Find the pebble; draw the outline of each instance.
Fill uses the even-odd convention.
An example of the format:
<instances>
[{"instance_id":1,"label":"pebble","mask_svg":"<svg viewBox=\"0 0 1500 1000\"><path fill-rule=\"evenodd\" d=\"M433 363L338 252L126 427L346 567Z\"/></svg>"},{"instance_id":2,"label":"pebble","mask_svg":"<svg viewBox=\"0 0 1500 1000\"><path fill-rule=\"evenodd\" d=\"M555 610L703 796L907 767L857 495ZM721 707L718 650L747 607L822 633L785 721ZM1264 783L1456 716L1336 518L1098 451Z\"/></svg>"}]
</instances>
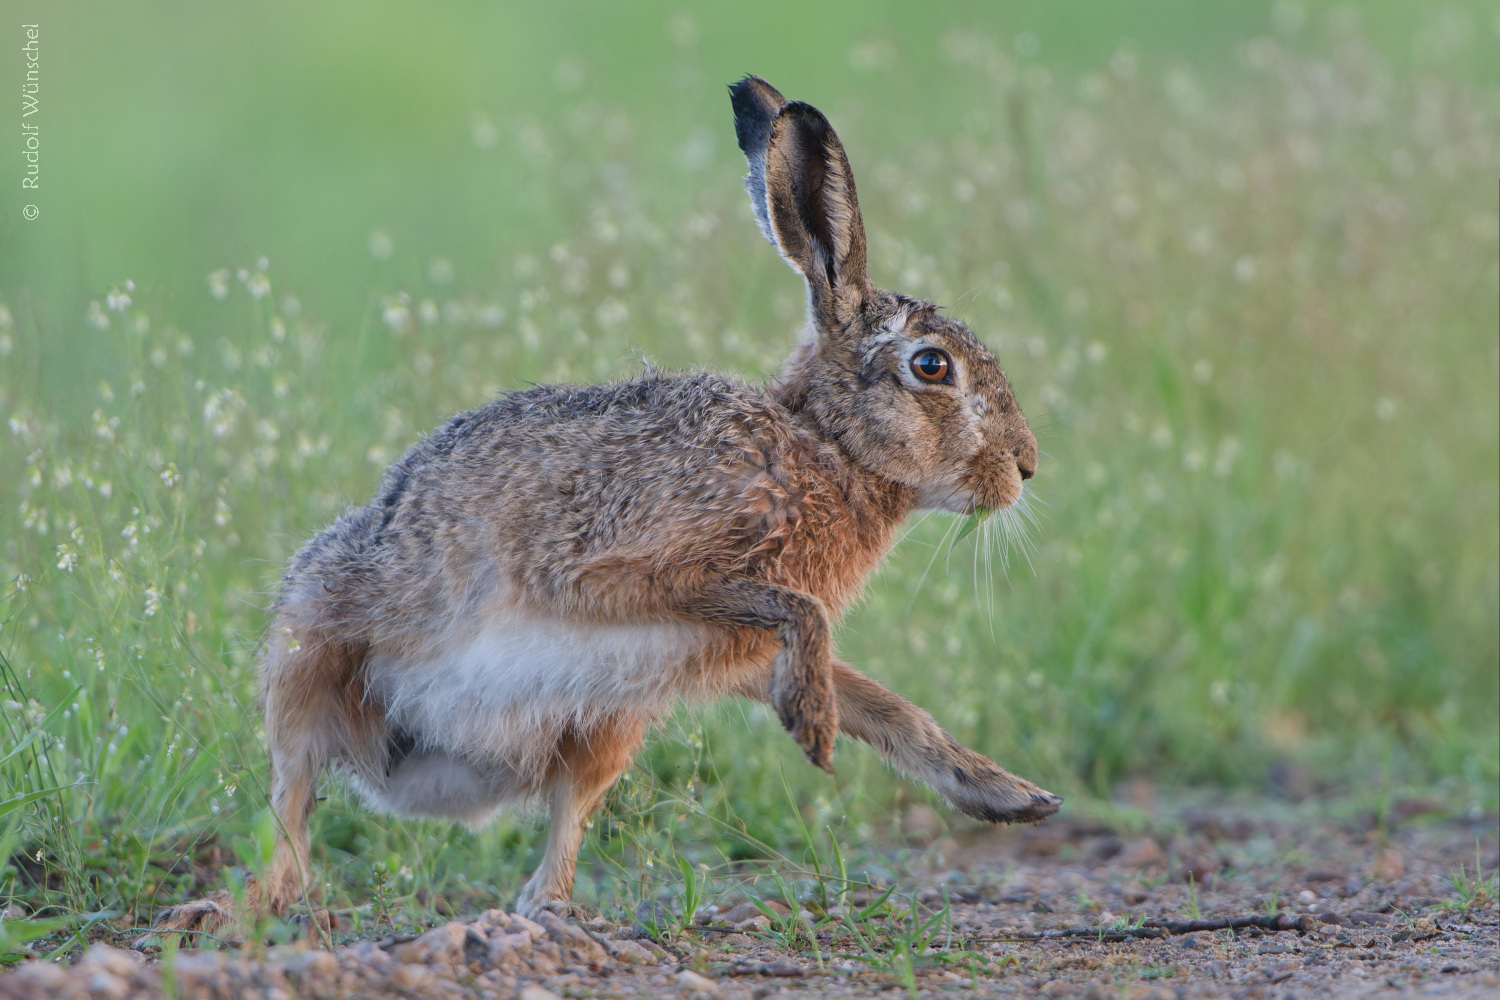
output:
<instances>
[{"instance_id":1,"label":"pebble","mask_svg":"<svg viewBox=\"0 0 1500 1000\"><path fill-rule=\"evenodd\" d=\"M1405 873L1404 859L1398 849L1392 848L1386 848L1379 853L1375 859L1371 869L1371 877L1377 881L1394 882L1402 878Z\"/></svg>"},{"instance_id":2,"label":"pebble","mask_svg":"<svg viewBox=\"0 0 1500 1000\"><path fill-rule=\"evenodd\" d=\"M1165 864L1166 856L1154 838L1144 837L1127 844L1117 858L1117 862L1124 867L1139 869Z\"/></svg>"},{"instance_id":3,"label":"pebble","mask_svg":"<svg viewBox=\"0 0 1500 1000\"><path fill-rule=\"evenodd\" d=\"M563 1000L559 995L537 984L527 984L521 988L517 1000Z\"/></svg>"},{"instance_id":4,"label":"pebble","mask_svg":"<svg viewBox=\"0 0 1500 1000\"><path fill-rule=\"evenodd\" d=\"M720 995L719 987L714 981L690 970L683 970L677 974L678 985L685 992L693 996L709 996L716 997Z\"/></svg>"}]
</instances>

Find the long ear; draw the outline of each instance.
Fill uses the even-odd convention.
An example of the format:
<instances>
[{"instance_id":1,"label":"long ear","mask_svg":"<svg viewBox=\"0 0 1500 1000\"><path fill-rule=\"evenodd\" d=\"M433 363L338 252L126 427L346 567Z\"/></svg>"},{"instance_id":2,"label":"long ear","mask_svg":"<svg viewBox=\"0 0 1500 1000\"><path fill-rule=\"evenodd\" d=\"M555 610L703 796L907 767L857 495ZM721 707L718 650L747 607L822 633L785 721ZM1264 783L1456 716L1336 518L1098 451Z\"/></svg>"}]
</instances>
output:
<instances>
[{"instance_id":1,"label":"long ear","mask_svg":"<svg viewBox=\"0 0 1500 1000\"><path fill-rule=\"evenodd\" d=\"M866 242L854 181L842 145L826 118L816 108L801 102L783 103L781 95L760 78L748 77L732 89L738 139L751 167L746 183L761 230L808 283L814 316L821 330L831 333L860 309L870 293L866 270Z\"/></svg>"},{"instance_id":2,"label":"long ear","mask_svg":"<svg viewBox=\"0 0 1500 1000\"><path fill-rule=\"evenodd\" d=\"M750 164L745 183L758 225L767 239L776 245L776 237L770 221L765 182L767 151L774 122L787 103L781 94L760 77L748 76L730 87L731 101L735 116L735 127L738 144Z\"/></svg>"}]
</instances>

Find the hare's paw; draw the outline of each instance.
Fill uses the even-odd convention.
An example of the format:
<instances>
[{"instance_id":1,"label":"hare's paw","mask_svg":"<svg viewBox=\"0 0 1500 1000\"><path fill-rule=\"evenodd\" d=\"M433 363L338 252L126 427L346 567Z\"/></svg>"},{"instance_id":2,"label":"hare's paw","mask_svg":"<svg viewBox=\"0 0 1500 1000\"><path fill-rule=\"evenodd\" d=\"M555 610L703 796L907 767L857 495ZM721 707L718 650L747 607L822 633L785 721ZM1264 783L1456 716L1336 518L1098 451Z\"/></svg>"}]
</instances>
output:
<instances>
[{"instance_id":1,"label":"hare's paw","mask_svg":"<svg viewBox=\"0 0 1500 1000\"><path fill-rule=\"evenodd\" d=\"M156 915L152 931L159 933L173 932L217 934L221 929L233 923L233 899L229 891L220 891L202 899L168 908Z\"/></svg>"},{"instance_id":2,"label":"hare's paw","mask_svg":"<svg viewBox=\"0 0 1500 1000\"><path fill-rule=\"evenodd\" d=\"M534 896L527 894L524 890L516 905L516 912L531 920L538 920L543 913L551 914L566 920L587 920L598 914L566 897Z\"/></svg>"},{"instance_id":3,"label":"hare's paw","mask_svg":"<svg viewBox=\"0 0 1500 1000\"><path fill-rule=\"evenodd\" d=\"M544 901L537 905L530 919L536 919L542 913L552 914L566 921L579 921L586 922L599 916L600 912L596 909L582 905L570 899L554 899Z\"/></svg>"},{"instance_id":4,"label":"hare's paw","mask_svg":"<svg viewBox=\"0 0 1500 1000\"><path fill-rule=\"evenodd\" d=\"M996 765L980 768L954 767L953 780L944 794L955 809L974 818L993 823L1032 823L1041 821L1057 812L1064 800L1026 780L1010 774Z\"/></svg>"},{"instance_id":5,"label":"hare's paw","mask_svg":"<svg viewBox=\"0 0 1500 1000\"><path fill-rule=\"evenodd\" d=\"M804 751L810 762L831 775L835 772L833 766L835 743L838 732L837 702L830 687L826 689L807 684L796 684L774 693L774 703L782 724Z\"/></svg>"}]
</instances>

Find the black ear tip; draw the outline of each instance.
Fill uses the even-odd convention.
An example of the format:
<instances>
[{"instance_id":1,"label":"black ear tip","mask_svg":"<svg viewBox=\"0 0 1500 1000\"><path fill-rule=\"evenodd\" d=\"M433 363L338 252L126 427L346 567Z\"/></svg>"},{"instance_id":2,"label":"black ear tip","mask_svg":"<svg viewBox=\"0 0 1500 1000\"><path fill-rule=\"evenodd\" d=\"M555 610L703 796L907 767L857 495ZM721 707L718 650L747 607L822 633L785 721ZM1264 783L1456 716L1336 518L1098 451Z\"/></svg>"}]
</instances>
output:
<instances>
[{"instance_id":1,"label":"black ear tip","mask_svg":"<svg viewBox=\"0 0 1500 1000\"><path fill-rule=\"evenodd\" d=\"M736 134L741 150L750 156L755 149L762 149L769 137L771 126L787 102L778 91L763 79L753 75L747 75L729 88L735 118Z\"/></svg>"}]
</instances>

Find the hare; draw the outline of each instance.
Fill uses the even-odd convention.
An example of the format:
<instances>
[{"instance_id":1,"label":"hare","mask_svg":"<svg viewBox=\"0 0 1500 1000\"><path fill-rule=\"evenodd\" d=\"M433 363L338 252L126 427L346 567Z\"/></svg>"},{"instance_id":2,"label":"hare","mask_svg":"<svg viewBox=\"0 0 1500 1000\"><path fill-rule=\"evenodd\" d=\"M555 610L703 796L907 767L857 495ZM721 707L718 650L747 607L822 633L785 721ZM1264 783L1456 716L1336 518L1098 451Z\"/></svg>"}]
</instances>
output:
<instances>
[{"instance_id":1,"label":"hare","mask_svg":"<svg viewBox=\"0 0 1500 1000\"><path fill-rule=\"evenodd\" d=\"M1037 468L1038 448L998 362L976 337L928 302L876 289L866 276L866 242L853 178L840 141L822 113L750 76L730 87L737 139L750 165L746 185L760 229L807 285L810 330L775 382L759 388L713 372L669 373L651 369L612 385L532 387L453 418L391 467L370 504L347 513L297 554L285 578L260 665L274 808L282 833L267 885L250 885L251 904L281 914L309 885L309 818L324 768L339 768L370 806L397 814L445 817L480 826L505 804L546 801L551 821L544 859L519 896L518 911L569 910L583 826L672 702L733 694L769 702L811 763L831 773L838 733L872 745L893 767L937 790L957 811L990 822L1036 822L1056 812L1062 801L958 743L925 712L836 658L829 633L915 509L965 513L1014 505ZM210 931L232 919L223 894L163 912L158 928Z\"/></svg>"}]
</instances>

